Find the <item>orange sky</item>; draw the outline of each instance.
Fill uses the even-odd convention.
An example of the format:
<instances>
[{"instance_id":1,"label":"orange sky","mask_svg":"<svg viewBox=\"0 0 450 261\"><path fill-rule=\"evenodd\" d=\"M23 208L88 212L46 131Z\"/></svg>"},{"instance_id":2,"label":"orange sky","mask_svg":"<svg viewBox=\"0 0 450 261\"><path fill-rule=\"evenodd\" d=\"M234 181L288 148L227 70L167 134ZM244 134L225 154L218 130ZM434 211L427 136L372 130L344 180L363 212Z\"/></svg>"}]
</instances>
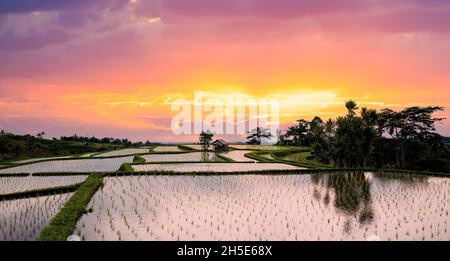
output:
<instances>
[{"instance_id":1,"label":"orange sky","mask_svg":"<svg viewBox=\"0 0 450 261\"><path fill-rule=\"evenodd\" d=\"M188 4L184 1L127 1L111 0L101 4L84 3L74 4L64 1L59 5L18 7L13 4L0 6L0 129L22 133L36 133L42 130L50 136L79 134L86 135L128 137L134 140L173 141L188 140L192 137L175 137L170 130L170 122L175 113L170 110L170 102L179 97L192 99L195 91L203 91L217 97L234 94L250 98L278 98L281 104L280 118L283 126L298 118L310 119L314 114L326 118L334 118L344 112L342 103L351 98L361 105L380 109L387 107L398 109L414 105L437 105L449 107L450 66L449 15L450 5L438 0L425 7L421 0L388 4L376 1L359 1L356 5L348 1L337 1L330 7L329 1L319 1L314 6L304 1L252 1L248 0L218 1L213 7L205 1ZM449 121L437 127L443 135L450 135ZM450 116L447 110L441 114L446 117Z\"/></svg>"}]
</instances>

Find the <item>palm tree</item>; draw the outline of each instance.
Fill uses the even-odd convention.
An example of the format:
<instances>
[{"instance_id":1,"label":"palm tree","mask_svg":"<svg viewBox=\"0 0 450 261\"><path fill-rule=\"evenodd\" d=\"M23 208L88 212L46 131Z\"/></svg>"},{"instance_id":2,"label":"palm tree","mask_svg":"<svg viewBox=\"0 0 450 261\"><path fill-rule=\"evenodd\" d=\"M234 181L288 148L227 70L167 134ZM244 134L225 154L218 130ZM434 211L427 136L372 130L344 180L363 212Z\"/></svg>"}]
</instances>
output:
<instances>
[{"instance_id":1,"label":"palm tree","mask_svg":"<svg viewBox=\"0 0 450 261\"><path fill-rule=\"evenodd\" d=\"M307 121L303 119L299 119L301 120L297 120L297 125L289 127L286 132L285 137L293 137L294 141L294 145L298 146L302 145L305 146L309 146L309 140L308 138L310 130L310 122Z\"/></svg>"},{"instance_id":2,"label":"palm tree","mask_svg":"<svg viewBox=\"0 0 450 261\"><path fill-rule=\"evenodd\" d=\"M348 115L351 116L355 115L355 110L359 109L358 108L356 102L352 100L345 102L345 107L346 107L348 111Z\"/></svg>"},{"instance_id":3,"label":"palm tree","mask_svg":"<svg viewBox=\"0 0 450 261\"><path fill-rule=\"evenodd\" d=\"M207 150L211 142L214 135L214 134L208 130L206 131L202 131L200 134L199 138L199 142L203 147L204 150Z\"/></svg>"}]
</instances>

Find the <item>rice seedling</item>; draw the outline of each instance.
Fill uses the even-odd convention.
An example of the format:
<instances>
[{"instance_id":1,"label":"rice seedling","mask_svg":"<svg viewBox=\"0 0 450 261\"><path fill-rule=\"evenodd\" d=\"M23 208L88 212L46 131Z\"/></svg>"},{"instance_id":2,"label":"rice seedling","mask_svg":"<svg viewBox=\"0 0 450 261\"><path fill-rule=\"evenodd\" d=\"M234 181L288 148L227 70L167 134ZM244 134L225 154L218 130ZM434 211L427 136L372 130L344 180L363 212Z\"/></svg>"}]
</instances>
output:
<instances>
[{"instance_id":1,"label":"rice seedling","mask_svg":"<svg viewBox=\"0 0 450 261\"><path fill-rule=\"evenodd\" d=\"M369 235L377 235L383 240L448 240L450 228L448 213L450 209L450 179L438 177L426 177L408 174L402 174L406 179L381 177L374 173L351 172L337 173L319 173L308 175L233 175L211 176L126 176L105 178L104 187L95 194L88 206L94 211L82 216L77 225L77 233L87 240L366 240Z\"/></svg>"},{"instance_id":2,"label":"rice seedling","mask_svg":"<svg viewBox=\"0 0 450 261\"><path fill-rule=\"evenodd\" d=\"M72 176L37 176L15 177L0 177L0 194L6 194L31 190L43 189L46 188L64 186L73 185L83 181L88 177L85 175L76 175Z\"/></svg>"},{"instance_id":3,"label":"rice seedling","mask_svg":"<svg viewBox=\"0 0 450 261\"><path fill-rule=\"evenodd\" d=\"M233 150L235 151L230 151L220 154L234 161L241 162L256 162L256 160L246 157L245 154L249 153L252 151L240 150Z\"/></svg>"},{"instance_id":4,"label":"rice seedling","mask_svg":"<svg viewBox=\"0 0 450 261\"><path fill-rule=\"evenodd\" d=\"M38 236L41 230L45 227L61 208L66 201L71 197L73 193L66 193L56 195L30 198L4 201L0 201L0 228L0 241L14 241L35 240Z\"/></svg>"},{"instance_id":5,"label":"rice seedling","mask_svg":"<svg viewBox=\"0 0 450 261\"><path fill-rule=\"evenodd\" d=\"M79 159L61 160L49 161L27 164L0 170L0 175L4 173L18 173L59 172L112 172L118 170L120 166L124 163L131 163L133 159L133 156L129 156L127 157L106 158L100 159Z\"/></svg>"},{"instance_id":6,"label":"rice seedling","mask_svg":"<svg viewBox=\"0 0 450 261\"><path fill-rule=\"evenodd\" d=\"M143 171L178 172L216 172L220 173L233 172L257 171L270 170L290 170L301 169L295 166L279 163L266 163L262 164L254 163L178 163L176 164L148 164L134 165L132 166L135 171Z\"/></svg>"}]
</instances>

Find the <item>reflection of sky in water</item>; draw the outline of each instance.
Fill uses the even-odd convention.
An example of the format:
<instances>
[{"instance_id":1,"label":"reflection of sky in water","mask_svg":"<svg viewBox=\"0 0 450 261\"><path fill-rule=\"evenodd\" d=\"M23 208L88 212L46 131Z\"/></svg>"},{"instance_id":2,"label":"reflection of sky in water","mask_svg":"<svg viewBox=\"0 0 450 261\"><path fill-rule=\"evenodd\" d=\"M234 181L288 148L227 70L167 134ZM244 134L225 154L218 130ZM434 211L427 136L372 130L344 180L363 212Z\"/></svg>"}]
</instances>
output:
<instances>
[{"instance_id":1,"label":"reflection of sky in water","mask_svg":"<svg viewBox=\"0 0 450 261\"><path fill-rule=\"evenodd\" d=\"M105 187L95 195L91 204L94 209L93 213L83 216L77 227L77 232L86 239L127 240L338 240L365 240L372 235L377 235L383 240L450 240L449 204L450 180L443 178L393 174L349 173L333 174L292 175L169 176L112 177L106 179Z\"/></svg>"}]
</instances>

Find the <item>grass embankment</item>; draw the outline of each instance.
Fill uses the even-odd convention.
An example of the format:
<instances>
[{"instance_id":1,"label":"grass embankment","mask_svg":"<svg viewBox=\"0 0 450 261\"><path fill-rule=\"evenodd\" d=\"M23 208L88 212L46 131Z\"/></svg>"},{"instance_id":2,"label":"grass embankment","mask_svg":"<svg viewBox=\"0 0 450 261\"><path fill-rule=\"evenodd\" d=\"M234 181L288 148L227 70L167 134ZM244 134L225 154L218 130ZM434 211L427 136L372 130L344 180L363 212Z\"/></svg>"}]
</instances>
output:
<instances>
[{"instance_id":1,"label":"grass embankment","mask_svg":"<svg viewBox=\"0 0 450 261\"><path fill-rule=\"evenodd\" d=\"M183 151L200 151L198 150L193 148L185 145L178 145L178 148Z\"/></svg>"},{"instance_id":2,"label":"grass embankment","mask_svg":"<svg viewBox=\"0 0 450 261\"><path fill-rule=\"evenodd\" d=\"M251 152L244 154L245 156L251 159L256 160L259 162L271 163L276 162L275 160L263 157L261 155L265 154L270 155L270 152L266 151L255 151Z\"/></svg>"},{"instance_id":3,"label":"grass embankment","mask_svg":"<svg viewBox=\"0 0 450 261\"><path fill-rule=\"evenodd\" d=\"M44 196L54 195L64 193L73 192L79 188L81 184L81 183L77 184L71 185L47 188L17 192L6 194L0 194L0 201L8 200L12 200L26 198L30 198Z\"/></svg>"},{"instance_id":4,"label":"grass embankment","mask_svg":"<svg viewBox=\"0 0 450 261\"><path fill-rule=\"evenodd\" d=\"M74 176L85 175L89 175L92 173L82 172L36 172L38 173L34 173L30 176ZM2 173L1 175L3 175Z\"/></svg>"},{"instance_id":5,"label":"grass embankment","mask_svg":"<svg viewBox=\"0 0 450 261\"><path fill-rule=\"evenodd\" d=\"M143 157L139 155L135 155L133 159L133 164L142 164L146 162L145 158L143 158Z\"/></svg>"},{"instance_id":6,"label":"grass embankment","mask_svg":"<svg viewBox=\"0 0 450 261\"><path fill-rule=\"evenodd\" d=\"M89 210L86 209L91 199L99 188L103 185L103 174L91 174L80 186L75 192L75 193L65 204L61 210L41 232L38 240L45 241L65 241L73 232L80 217Z\"/></svg>"},{"instance_id":7,"label":"grass embankment","mask_svg":"<svg viewBox=\"0 0 450 261\"><path fill-rule=\"evenodd\" d=\"M219 158L224 160L225 162L236 163L236 161L221 154L216 153L218 154L215 155ZM219 162L220 164L220 161Z\"/></svg>"},{"instance_id":8,"label":"grass embankment","mask_svg":"<svg viewBox=\"0 0 450 261\"><path fill-rule=\"evenodd\" d=\"M317 161L314 160L313 157L312 153L310 149L303 149L301 150L295 150L279 151L271 152L270 155L277 161L297 166L301 167L310 168L321 168L325 169L329 168L333 168L333 166L328 164L321 163ZM296 155L292 159L288 159L287 156L294 154Z\"/></svg>"},{"instance_id":9,"label":"grass embankment","mask_svg":"<svg viewBox=\"0 0 450 261\"><path fill-rule=\"evenodd\" d=\"M146 171L118 172L104 173L105 176L115 177L116 176L143 176L147 175L190 176L213 176L236 175L275 175L306 174L310 174L321 173L328 174L344 172L372 172L395 176L403 174L425 175L429 176L444 177L450 178L450 173L429 172L425 172L404 170L385 170L381 169L359 168L351 169L353 168L331 168L327 169L319 168L313 169L305 169L283 170L265 170L249 171L221 172L185 172L163 171Z\"/></svg>"},{"instance_id":10,"label":"grass embankment","mask_svg":"<svg viewBox=\"0 0 450 261\"><path fill-rule=\"evenodd\" d=\"M130 163L123 163L120 167L118 171L116 172L134 172L134 170L131 165Z\"/></svg>"},{"instance_id":11,"label":"grass embankment","mask_svg":"<svg viewBox=\"0 0 450 261\"><path fill-rule=\"evenodd\" d=\"M21 177L30 176L30 174L28 173L7 173L3 174L0 174L0 178L5 177Z\"/></svg>"},{"instance_id":12,"label":"grass embankment","mask_svg":"<svg viewBox=\"0 0 450 261\"><path fill-rule=\"evenodd\" d=\"M118 170L118 172L134 172L134 170L131 165L144 164L145 164L146 160L142 156L138 155L135 155L132 163L123 163Z\"/></svg>"},{"instance_id":13,"label":"grass embankment","mask_svg":"<svg viewBox=\"0 0 450 261\"><path fill-rule=\"evenodd\" d=\"M285 150L260 150L251 152L245 154L245 156L258 161L262 163L266 162L279 163L284 163L300 167L315 169L325 169L332 168L333 166L315 161L309 147L295 147L291 148L287 147ZM294 154L296 155L291 159L287 159L288 156ZM271 158L261 156L263 155L270 155Z\"/></svg>"}]
</instances>

